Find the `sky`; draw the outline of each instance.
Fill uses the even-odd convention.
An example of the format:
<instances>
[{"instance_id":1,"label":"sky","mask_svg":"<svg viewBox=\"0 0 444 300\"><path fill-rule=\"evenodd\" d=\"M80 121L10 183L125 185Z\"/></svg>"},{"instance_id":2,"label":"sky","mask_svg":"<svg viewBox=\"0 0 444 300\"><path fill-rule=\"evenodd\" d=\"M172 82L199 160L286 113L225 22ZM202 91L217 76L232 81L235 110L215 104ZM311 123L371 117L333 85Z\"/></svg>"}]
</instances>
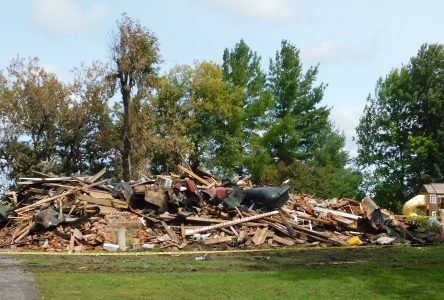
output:
<instances>
[{"instance_id":1,"label":"sky","mask_svg":"<svg viewBox=\"0 0 444 300\"><path fill-rule=\"evenodd\" d=\"M119 18L125 12L153 32L158 37L163 63L161 69L164 73L177 64L192 64L196 60L210 60L221 64L223 49L232 48L241 38L262 57L263 69L267 70L269 62L279 48L281 40L286 39L299 48L302 62L305 68L319 64L318 82L327 84L323 104L331 108L331 118L337 128L346 134L346 148L353 157L356 153L356 145L352 139L369 94L373 92L378 78L407 63L423 43L444 43L444 1L436 0L263 0L147 0L143 1L129 0L124 1L104 0L0 0L0 70L5 70L13 57L39 57L41 65L47 70L56 73L63 82L71 79L71 70L83 63L89 64L95 60L109 62L109 40Z\"/></svg>"}]
</instances>

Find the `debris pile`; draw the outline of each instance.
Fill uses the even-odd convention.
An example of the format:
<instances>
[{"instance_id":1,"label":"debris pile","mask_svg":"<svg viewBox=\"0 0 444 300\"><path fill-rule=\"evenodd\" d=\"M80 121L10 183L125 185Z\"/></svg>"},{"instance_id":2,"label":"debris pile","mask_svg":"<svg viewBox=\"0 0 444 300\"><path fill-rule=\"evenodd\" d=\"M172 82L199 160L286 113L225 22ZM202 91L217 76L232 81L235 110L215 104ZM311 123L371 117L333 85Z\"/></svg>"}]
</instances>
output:
<instances>
[{"instance_id":1,"label":"debris pile","mask_svg":"<svg viewBox=\"0 0 444 300\"><path fill-rule=\"evenodd\" d=\"M178 166L183 174L159 175L155 179L145 178L142 182L110 184L109 180L98 180L105 174L106 168L91 177L63 177L37 172L40 177L20 178L17 191L9 191L0 203L0 248L11 250L34 250L80 252L91 250L101 250L116 251L154 249L181 250L206 249L216 247L222 249L237 248L293 246L305 247L318 246L406 243L425 243L436 235L431 232L416 232L414 226L405 219L396 217L381 209L370 198L364 198L361 202L349 199L334 199L326 201L307 196L289 194L290 185L286 184L280 187L253 187L248 177L236 178L230 181L224 181L201 170Z\"/></svg>"}]
</instances>

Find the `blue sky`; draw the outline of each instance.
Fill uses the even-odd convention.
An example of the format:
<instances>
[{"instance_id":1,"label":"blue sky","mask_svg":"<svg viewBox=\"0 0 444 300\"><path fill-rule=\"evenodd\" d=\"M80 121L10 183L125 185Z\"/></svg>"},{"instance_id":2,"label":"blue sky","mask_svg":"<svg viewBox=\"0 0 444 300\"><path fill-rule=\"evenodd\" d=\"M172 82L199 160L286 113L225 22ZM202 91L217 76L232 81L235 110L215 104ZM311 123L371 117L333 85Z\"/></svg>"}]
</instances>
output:
<instances>
[{"instance_id":1,"label":"blue sky","mask_svg":"<svg viewBox=\"0 0 444 300\"><path fill-rule=\"evenodd\" d=\"M108 44L110 33L115 27L115 22L123 12L138 20L158 36L163 61L162 70L166 71L176 64L192 64L194 60L210 60L220 63L224 47L231 48L242 38L262 56L264 70L268 67L269 58L273 57L283 38L289 40L301 50L301 57L305 67L320 63L319 81L328 84L323 103L332 107L332 119L340 130L344 131L347 137L347 148L353 155L357 149L351 139L369 93L373 92L376 81L380 76L384 76L392 69L408 62L409 58L415 55L422 43L444 43L444 1L436 0L413 1L409 0L253 0L172 0L155 1L53 0L30 0L26 1L0 0L0 69L6 69L11 59L18 54L23 57L36 56L40 58L42 66L55 73L64 81L70 81L70 70L82 62L89 63L94 60L108 61Z\"/></svg>"}]
</instances>

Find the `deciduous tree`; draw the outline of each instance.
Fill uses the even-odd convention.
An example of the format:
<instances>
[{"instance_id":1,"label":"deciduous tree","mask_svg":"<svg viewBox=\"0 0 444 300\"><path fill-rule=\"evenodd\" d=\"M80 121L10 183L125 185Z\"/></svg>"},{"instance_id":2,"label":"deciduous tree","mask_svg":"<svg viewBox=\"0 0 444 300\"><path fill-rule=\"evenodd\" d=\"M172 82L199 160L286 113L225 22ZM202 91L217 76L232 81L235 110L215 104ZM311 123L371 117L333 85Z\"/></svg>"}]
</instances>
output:
<instances>
[{"instance_id":1,"label":"deciduous tree","mask_svg":"<svg viewBox=\"0 0 444 300\"><path fill-rule=\"evenodd\" d=\"M135 133L141 134L148 127L139 123L150 115L152 106L146 102L156 84L160 58L157 38L151 32L136 21L124 14L121 19L117 24L117 31L113 35L110 48L112 61L112 74L111 78L115 79L115 85L119 88L122 97L123 111L123 127L122 138L123 144L119 149L122 159L123 179L128 182L131 178L131 160L132 138ZM137 148L147 154L148 150L140 144ZM138 141L143 141L143 137L139 137Z\"/></svg>"},{"instance_id":2,"label":"deciduous tree","mask_svg":"<svg viewBox=\"0 0 444 300\"><path fill-rule=\"evenodd\" d=\"M392 71L384 78L380 78L377 83L374 95L368 97L368 102L357 128L358 160L360 166L370 172L373 179L373 185L376 200L388 207L399 209L403 202L418 191L422 183L439 182L444 180L444 64L444 47L440 44L424 45L419 49L417 56L413 57L408 64Z\"/></svg>"}]
</instances>

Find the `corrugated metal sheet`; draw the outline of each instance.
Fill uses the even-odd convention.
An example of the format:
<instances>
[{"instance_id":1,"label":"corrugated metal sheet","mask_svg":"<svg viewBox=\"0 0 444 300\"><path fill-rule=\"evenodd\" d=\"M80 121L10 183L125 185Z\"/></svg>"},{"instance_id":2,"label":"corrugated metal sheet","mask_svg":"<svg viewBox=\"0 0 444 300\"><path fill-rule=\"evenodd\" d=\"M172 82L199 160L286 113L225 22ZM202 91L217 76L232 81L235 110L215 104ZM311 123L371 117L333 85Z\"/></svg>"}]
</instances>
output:
<instances>
[{"instance_id":1,"label":"corrugated metal sheet","mask_svg":"<svg viewBox=\"0 0 444 300\"><path fill-rule=\"evenodd\" d=\"M421 193L436 194L444 194L444 183L432 183L430 184L424 184L421 190Z\"/></svg>"}]
</instances>

